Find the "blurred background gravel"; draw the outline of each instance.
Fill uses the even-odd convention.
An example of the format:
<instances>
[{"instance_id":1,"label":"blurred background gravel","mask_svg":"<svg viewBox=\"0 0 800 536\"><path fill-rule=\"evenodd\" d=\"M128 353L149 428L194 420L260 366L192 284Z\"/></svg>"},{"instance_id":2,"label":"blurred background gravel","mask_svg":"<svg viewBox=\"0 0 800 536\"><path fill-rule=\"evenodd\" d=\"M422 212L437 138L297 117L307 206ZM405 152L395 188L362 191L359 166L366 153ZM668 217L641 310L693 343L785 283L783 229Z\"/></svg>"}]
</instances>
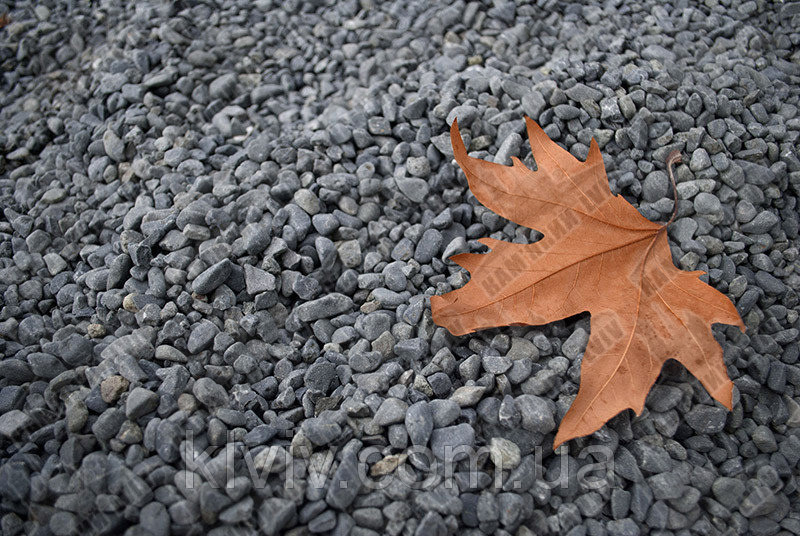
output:
<instances>
[{"instance_id":1,"label":"blurred background gravel","mask_svg":"<svg viewBox=\"0 0 800 536\"><path fill-rule=\"evenodd\" d=\"M0 2L11 22L0 30L0 200L0 532L4 535L333 534L555 534L581 535L799 534L800 370L798 363L798 256L800 4L755 0L574 3L315 1L246 0L221 2ZM483 250L475 239L484 236L525 243L539 237L480 206L453 160L447 127L456 116L472 155L505 163L516 155L532 166L522 115L537 119L549 136L582 159L593 136L602 148L611 186L652 220L667 220L674 204L663 160L675 148L685 156L678 170L678 218L668 232L676 265L708 272L708 282L734 300L749 329L715 326L734 384L734 411L725 411L678 363L667 364L640 417L624 412L595 434L552 453L553 432L577 391L588 316L540 327L504 327L455 339L432 323L428 298L465 284L468 274L445 259L457 252ZM447 446L470 447L471 457L446 468L441 459Z\"/></svg>"}]
</instances>

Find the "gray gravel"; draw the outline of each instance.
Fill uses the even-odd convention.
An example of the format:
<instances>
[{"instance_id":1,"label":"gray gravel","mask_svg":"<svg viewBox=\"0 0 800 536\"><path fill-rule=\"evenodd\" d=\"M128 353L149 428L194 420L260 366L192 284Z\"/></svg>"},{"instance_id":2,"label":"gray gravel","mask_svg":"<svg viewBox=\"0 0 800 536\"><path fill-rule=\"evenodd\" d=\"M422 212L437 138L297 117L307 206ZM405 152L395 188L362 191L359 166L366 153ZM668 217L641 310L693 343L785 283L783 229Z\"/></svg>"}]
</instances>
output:
<instances>
[{"instance_id":1,"label":"gray gravel","mask_svg":"<svg viewBox=\"0 0 800 536\"><path fill-rule=\"evenodd\" d=\"M0 2L11 23L0 30L0 148L0 533L7 535L445 534L478 535L799 534L800 387L798 223L800 106L800 3L760 1L566 3L376 2L59 2ZM734 300L748 332L715 326L735 388L733 412L719 407L685 368L669 362L639 416L624 412L599 431L552 453L553 436L577 389L590 324L585 316L536 327L505 327L455 339L432 322L428 297L462 286L470 276L447 259L455 253L483 251L480 236L525 243L539 238L478 204L452 158L448 128L456 117L471 155L506 164L515 155L532 167L522 115L533 117L556 142L583 159L594 136L603 151L611 187L653 221L667 221L675 205L663 160L679 149L677 218L668 232L674 260L683 269L706 271L708 282Z\"/></svg>"}]
</instances>

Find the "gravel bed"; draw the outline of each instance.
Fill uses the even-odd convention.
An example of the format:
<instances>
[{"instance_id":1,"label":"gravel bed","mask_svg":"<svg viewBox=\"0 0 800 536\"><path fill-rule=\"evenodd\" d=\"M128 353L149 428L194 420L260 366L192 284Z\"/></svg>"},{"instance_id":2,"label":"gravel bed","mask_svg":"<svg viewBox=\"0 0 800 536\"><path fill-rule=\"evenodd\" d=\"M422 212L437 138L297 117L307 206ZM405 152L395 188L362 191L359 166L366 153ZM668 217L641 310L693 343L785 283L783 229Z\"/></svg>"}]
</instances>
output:
<instances>
[{"instance_id":1,"label":"gravel bed","mask_svg":"<svg viewBox=\"0 0 800 536\"><path fill-rule=\"evenodd\" d=\"M100 2L0 1L11 22L0 30L0 353L0 533L6 536L249 534L472 535L800 534L800 387L798 222L800 106L800 3L759 0L556 2L419 2L345 1ZM623 412L596 433L552 452L554 432L576 393L590 323L586 315L545 326L499 328L456 338L432 322L428 297L461 287L470 276L447 258L462 251L484 251L480 236L525 243L541 235L503 219L476 202L452 156L448 128L455 117L472 155L506 164L516 155L532 166L522 115L533 117L553 139L582 159L593 136L603 151L611 187L653 221L666 221L674 208L664 157L679 149L677 219L668 231L674 259L683 269L707 271L707 281L734 301L748 329L715 326L735 388L733 412L723 409L677 362L667 364L640 416Z\"/></svg>"}]
</instances>

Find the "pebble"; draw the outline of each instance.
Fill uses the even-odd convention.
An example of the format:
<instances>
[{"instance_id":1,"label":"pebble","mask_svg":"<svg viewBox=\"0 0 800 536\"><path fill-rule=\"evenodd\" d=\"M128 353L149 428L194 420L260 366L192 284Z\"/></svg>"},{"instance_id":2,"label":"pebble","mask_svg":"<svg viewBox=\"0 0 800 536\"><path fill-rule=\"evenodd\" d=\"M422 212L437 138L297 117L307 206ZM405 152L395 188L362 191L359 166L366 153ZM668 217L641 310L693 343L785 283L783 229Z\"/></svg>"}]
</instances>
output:
<instances>
[{"instance_id":1,"label":"pebble","mask_svg":"<svg viewBox=\"0 0 800 536\"><path fill-rule=\"evenodd\" d=\"M387 398L383 402L373 418L373 422L380 426L387 426L392 424L404 422L406 417L406 413L408 409L408 404L403 401L396 398ZM432 419L435 423L435 418L432 414Z\"/></svg>"},{"instance_id":2,"label":"pebble","mask_svg":"<svg viewBox=\"0 0 800 536\"><path fill-rule=\"evenodd\" d=\"M463 386L456 389L450 397L450 400L461 407L466 407L473 406L480 401L486 391L486 387L474 385L476 386Z\"/></svg>"},{"instance_id":3,"label":"pebble","mask_svg":"<svg viewBox=\"0 0 800 536\"><path fill-rule=\"evenodd\" d=\"M186 344L187 349L190 354L196 354L209 347L219 332L219 328L212 322L204 319L193 326Z\"/></svg>"},{"instance_id":4,"label":"pebble","mask_svg":"<svg viewBox=\"0 0 800 536\"><path fill-rule=\"evenodd\" d=\"M434 427L433 413L428 403L424 401L420 401L409 406L406 412L404 420L405 425L409 438L413 445L425 446L430 438Z\"/></svg>"},{"instance_id":5,"label":"pebble","mask_svg":"<svg viewBox=\"0 0 800 536\"><path fill-rule=\"evenodd\" d=\"M487 355L482 358L482 365L485 370L493 374L502 374L512 367L512 359L506 356L491 355Z\"/></svg>"},{"instance_id":6,"label":"pebble","mask_svg":"<svg viewBox=\"0 0 800 536\"><path fill-rule=\"evenodd\" d=\"M192 388L192 392L198 401L210 408L214 408L226 405L228 402L228 394L224 387L223 387L209 378L199 378L194 384Z\"/></svg>"},{"instance_id":7,"label":"pebble","mask_svg":"<svg viewBox=\"0 0 800 536\"><path fill-rule=\"evenodd\" d=\"M409 157L406 162L406 167L408 171L412 176L424 178L430 175L430 165L428 159L425 157Z\"/></svg>"},{"instance_id":8,"label":"pebble","mask_svg":"<svg viewBox=\"0 0 800 536\"><path fill-rule=\"evenodd\" d=\"M725 424L727 416L727 411L723 408L712 406L698 405L686 414L686 422L698 433L710 434L720 432L723 428Z\"/></svg>"},{"instance_id":9,"label":"pebble","mask_svg":"<svg viewBox=\"0 0 800 536\"><path fill-rule=\"evenodd\" d=\"M435 457L440 460L446 462L454 462L466 458L470 453L475 441L475 431L473 427L467 423L464 423L441 428L434 429L430 437L431 445L431 449Z\"/></svg>"},{"instance_id":10,"label":"pebble","mask_svg":"<svg viewBox=\"0 0 800 536\"><path fill-rule=\"evenodd\" d=\"M295 308L295 313L300 321L309 322L323 318L328 318L345 312L353 308L353 302L351 298L340 293L332 293L325 296L301 304Z\"/></svg>"},{"instance_id":11,"label":"pebble","mask_svg":"<svg viewBox=\"0 0 800 536\"><path fill-rule=\"evenodd\" d=\"M527 430L544 434L546 434L555 429L555 424L553 410L546 400L537 396L525 394L516 397L514 401L522 416L522 427Z\"/></svg>"},{"instance_id":12,"label":"pebble","mask_svg":"<svg viewBox=\"0 0 800 536\"><path fill-rule=\"evenodd\" d=\"M503 438L493 437L489 444L489 452L492 462L498 470L508 470L513 469L519 465L521 459L519 447L513 442Z\"/></svg>"},{"instance_id":13,"label":"pebble","mask_svg":"<svg viewBox=\"0 0 800 536\"><path fill-rule=\"evenodd\" d=\"M192 289L196 294L205 295L209 294L225 282L231 273L231 263L227 258L212 265L198 275L192 283Z\"/></svg>"},{"instance_id":14,"label":"pebble","mask_svg":"<svg viewBox=\"0 0 800 536\"><path fill-rule=\"evenodd\" d=\"M745 223L740 226L742 232L754 234L762 234L767 232L779 223L780 219L777 215L770 211L761 211L753 218L749 222Z\"/></svg>"},{"instance_id":15,"label":"pebble","mask_svg":"<svg viewBox=\"0 0 800 536\"><path fill-rule=\"evenodd\" d=\"M360 446L357 440L352 440L344 448L342 458L338 466L331 479L325 499L330 506L339 510L345 510L352 504L359 492L362 484L356 458L356 451Z\"/></svg>"},{"instance_id":16,"label":"pebble","mask_svg":"<svg viewBox=\"0 0 800 536\"><path fill-rule=\"evenodd\" d=\"M100 393L102 400L108 404L114 403L128 389L130 382L124 377L117 375L112 375L102 381L100 385Z\"/></svg>"},{"instance_id":17,"label":"pebble","mask_svg":"<svg viewBox=\"0 0 800 536\"><path fill-rule=\"evenodd\" d=\"M17 408L0 415L0 435L8 439L15 438L31 425L33 420L25 413Z\"/></svg>"},{"instance_id":18,"label":"pebble","mask_svg":"<svg viewBox=\"0 0 800 536\"><path fill-rule=\"evenodd\" d=\"M710 193L700 192L694 198L694 205L695 211L699 214L716 214L722 212L722 206L718 197Z\"/></svg>"},{"instance_id":19,"label":"pebble","mask_svg":"<svg viewBox=\"0 0 800 536\"><path fill-rule=\"evenodd\" d=\"M126 402L125 413L128 418L134 421L143 416L153 411L158 407L159 401L159 396L155 393L147 389L140 387L135 387L128 395Z\"/></svg>"},{"instance_id":20,"label":"pebble","mask_svg":"<svg viewBox=\"0 0 800 536\"><path fill-rule=\"evenodd\" d=\"M325 445L331 443L341 435L341 427L335 422L327 421L320 418L311 418L303 421L301 430L308 439L316 445Z\"/></svg>"}]
</instances>

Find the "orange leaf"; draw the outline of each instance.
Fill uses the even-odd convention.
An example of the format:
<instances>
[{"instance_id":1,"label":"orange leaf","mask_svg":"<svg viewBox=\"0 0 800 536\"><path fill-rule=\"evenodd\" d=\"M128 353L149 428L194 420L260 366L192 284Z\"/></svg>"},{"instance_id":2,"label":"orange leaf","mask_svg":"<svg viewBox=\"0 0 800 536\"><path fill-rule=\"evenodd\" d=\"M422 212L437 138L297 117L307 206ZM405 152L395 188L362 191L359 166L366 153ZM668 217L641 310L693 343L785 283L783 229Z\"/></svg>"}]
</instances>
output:
<instances>
[{"instance_id":1,"label":"orange leaf","mask_svg":"<svg viewBox=\"0 0 800 536\"><path fill-rule=\"evenodd\" d=\"M541 325L588 311L591 315L591 336L582 361L579 393L561 422L553 448L568 440L593 433L612 417L629 407L638 414L666 359L673 358L683 363L717 401L731 409L732 384L726 372L721 348L712 335L711 323L723 323L745 328L731 300L699 279L702 271L684 272L673 264L664 225L646 220L631 204L610 191L601 154L594 138L584 163L553 142L535 122L526 117L528 135L538 170L532 171L514 157L512 166L499 165L468 156L455 120L450 131L455 158L466 175L472 193L488 208L512 221L544 233L544 238L532 244L514 244L483 237L480 241L492 250L487 254L458 254L451 259L471 272L471 279L465 286L441 296L431 296L432 319L455 335L503 325Z\"/></svg>"}]
</instances>

